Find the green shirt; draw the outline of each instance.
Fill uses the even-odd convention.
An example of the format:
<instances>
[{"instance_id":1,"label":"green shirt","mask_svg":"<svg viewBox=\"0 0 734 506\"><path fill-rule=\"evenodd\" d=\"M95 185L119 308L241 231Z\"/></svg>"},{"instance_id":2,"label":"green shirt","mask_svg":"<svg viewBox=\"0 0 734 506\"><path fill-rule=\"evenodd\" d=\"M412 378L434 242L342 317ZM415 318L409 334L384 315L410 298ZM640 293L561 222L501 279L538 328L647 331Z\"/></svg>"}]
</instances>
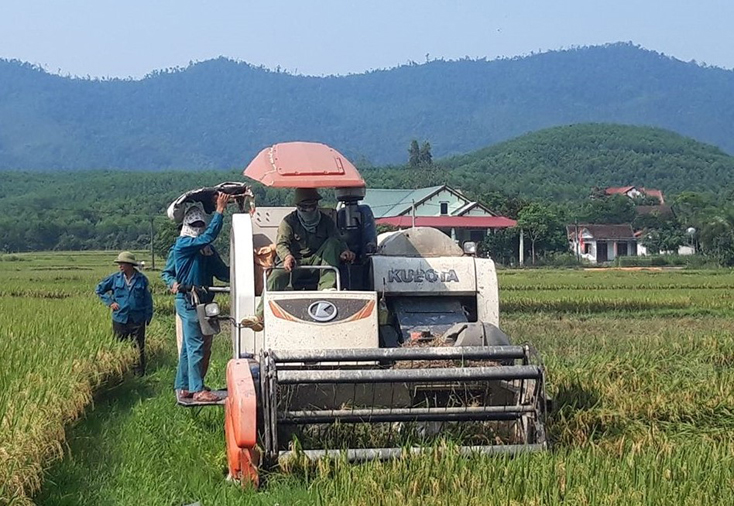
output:
<instances>
[{"instance_id":1,"label":"green shirt","mask_svg":"<svg viewBox=\"0 0 734 506\"><path fill-rule=\"evenodd\" d=\"M296 210L284 217L284 218L279 226L276 241L276 253L283 262L288 255L292 255L297 260L310 257L321 247L326 240L331 237L340 238L339 232L333 220L328 216L322 212L320 220L314 233L307 232L298 218Z\"/></svg>"}]
</instances>

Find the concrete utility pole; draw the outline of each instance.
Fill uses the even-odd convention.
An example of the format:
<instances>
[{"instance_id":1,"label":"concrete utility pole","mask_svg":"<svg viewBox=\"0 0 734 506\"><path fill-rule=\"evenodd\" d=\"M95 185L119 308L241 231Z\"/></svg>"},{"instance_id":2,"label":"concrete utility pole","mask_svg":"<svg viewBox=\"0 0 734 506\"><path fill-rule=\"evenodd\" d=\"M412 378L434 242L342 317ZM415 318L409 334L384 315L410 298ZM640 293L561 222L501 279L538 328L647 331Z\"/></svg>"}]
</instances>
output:
<instances>
[{"instance_id":1,"label":"concrete utility pole","mask_svg":"<svg viewBox=\"0 0 734 506\"><path fill-rule=\"evenodd\" d=\"M520 266L524 265L524 233L523 229L520 229L520 233L519 252L519 264Z\"/></svg>"},{"instance_id":2,"label":"concrete utility pole","mask_svg":"<svg viewBox=\"0 0 734 506\"><path fill-rule=\"evenodd\" d=\"M416 220L415 211L415 200L412 200L412 206L411 210L412 216L412 228L415 228L415 218Z\"/></svg>"},{"instance_id":3,"label":"concrete utility pole","mask_svg":"<svg viewBox=\"0 0 734 506\"><path fill-rule=\"evenodd\" d=\"M151 264L151 269L155 270L155 265L154 242L154 221L152 216L150 219L150 242Z\"/></svg>"}]
</instances>

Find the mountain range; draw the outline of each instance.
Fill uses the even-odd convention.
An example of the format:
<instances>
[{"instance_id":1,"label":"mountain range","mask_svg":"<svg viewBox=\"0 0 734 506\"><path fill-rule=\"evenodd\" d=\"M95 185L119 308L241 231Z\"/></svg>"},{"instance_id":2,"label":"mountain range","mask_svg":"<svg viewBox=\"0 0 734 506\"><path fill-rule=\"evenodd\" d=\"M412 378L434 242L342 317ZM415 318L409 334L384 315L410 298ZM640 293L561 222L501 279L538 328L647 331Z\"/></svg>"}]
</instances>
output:
<instances>
[{"instance_id":1,"label":"mountain range","mask_svg":"<svg viewBox=\"0 0 734 506\"><path fill-rule=\"evenodd\" d=\"M404 164L411 139L430 142L434 159L464 154L526 133L553 126L592 122L657 126L734 152L734 71L688 63L626 43L533 54L527 57L495 60L434 61L353 75L320 77L292 75L221 58L193 64L185 68L154 72L141 80L98 79L58 76L21 61L0 60L0 169L51 170L101 169L157 170L168 169L230 169L244 166L264 146L288 140L320 141L332 145L361 166Z\"/></svg>"}]
</instances>

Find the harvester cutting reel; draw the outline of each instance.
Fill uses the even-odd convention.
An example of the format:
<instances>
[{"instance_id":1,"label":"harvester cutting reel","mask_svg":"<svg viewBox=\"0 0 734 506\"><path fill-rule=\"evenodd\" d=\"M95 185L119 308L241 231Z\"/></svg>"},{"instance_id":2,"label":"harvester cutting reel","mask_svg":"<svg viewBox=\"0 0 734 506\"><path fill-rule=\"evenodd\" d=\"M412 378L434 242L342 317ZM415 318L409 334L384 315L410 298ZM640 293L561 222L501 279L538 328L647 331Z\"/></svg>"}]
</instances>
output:
<instances>
[{"instance_id":1,"label":"harvester cutting reel","mask_svg":"<svg viewBox=\"0 0 734 506\"><path fill-rule=\"evenodd\" d=\"M227 369L228 396L225 406L225 425L230 476L243 482L258 484L260 466L271 467L296 459L312 460L327 457L345 457L351 461L382 460L430 450L437 444L449 441L463 455L488 454L513 454L543 450L547 447L544 420L546 411L545 370L529 346L456 346L400 348L297 351L263 351L258 359L231 360Z\"/></svg>"}]
</instances>

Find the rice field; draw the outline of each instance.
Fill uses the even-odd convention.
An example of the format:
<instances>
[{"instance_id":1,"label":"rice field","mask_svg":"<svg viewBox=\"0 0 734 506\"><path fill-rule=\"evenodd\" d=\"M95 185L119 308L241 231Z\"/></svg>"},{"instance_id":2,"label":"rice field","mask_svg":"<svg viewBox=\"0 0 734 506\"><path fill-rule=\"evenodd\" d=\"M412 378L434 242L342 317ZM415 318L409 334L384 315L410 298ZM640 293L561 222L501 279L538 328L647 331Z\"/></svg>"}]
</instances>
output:
<instances>
[{"instance_id":1,"label":"rice field","mask_svg":"<svg viewBox=\"0 0 734 506\"><path fill-rule=\"evenodd\" d=\"M543 354L556 407L548 426L554 447L546 453L513 458L461 458L448 443L436 446L429 455L352 466L339 460L274 473L260 492L241 488L224 480L223 412L215 409L196 411L176 408L171 389L175 367L172 301L153 273L157 314L148 336L153 353L148 377L138 379L127 373L135 356L131 347L112 342L108 312L92 295L96 281L115 269L108 254L56 254L15 255L22 260L0 261L1 327L0 354L8 365L0 369L0 503L55 505L100 504L206 505L251 504L470 504L532 505L561 504L691 504L734 505L734 271L613 271L551 270L499 271L503 328L517 343L530 342ZM209 384L222 387L230 347L226 337L217 337Z\"/></svg>"},{"instance_id":2,"label":"rice field","mask_svg":"<svg viewBox=\"0 0 734 506\"><path fill-rule=\"evenodd\" d=\"M0 315L0 355L3 361L0 371L0 502L23 503L27 493L39 489L43 470L48 463L62 456L65 427L79 416L92 402L94 392L109 383L121 380L134 361L135 351L130 347L111 340L111 322L109 312L93 293L97 282L117 268L112 262L114 254L65 254L7 255L0 257L0 297L2 308ZM154 323L150 330L150 347L154 352L163 341L157 338L165 333L160 324Z\"/></svg>"}]
</instances>

